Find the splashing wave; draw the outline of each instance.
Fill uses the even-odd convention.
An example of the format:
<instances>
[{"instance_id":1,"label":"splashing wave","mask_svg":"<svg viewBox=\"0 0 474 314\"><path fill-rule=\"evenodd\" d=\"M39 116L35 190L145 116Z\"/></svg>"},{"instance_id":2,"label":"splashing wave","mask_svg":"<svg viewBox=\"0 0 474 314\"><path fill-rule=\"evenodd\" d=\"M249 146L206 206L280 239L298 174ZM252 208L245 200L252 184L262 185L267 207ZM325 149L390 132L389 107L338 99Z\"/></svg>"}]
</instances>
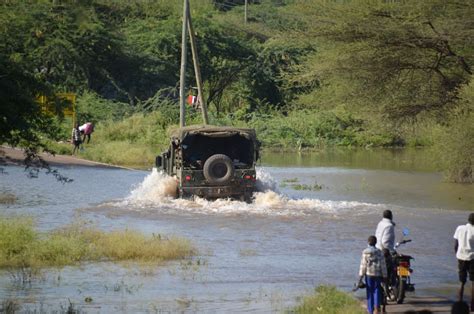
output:
<instances>
[{"instance_id":1,"label":"splashing wave","mask_svg":"<svg viewBox=\"0 0 474 314\"><path fill-rule=\"evenodd\" d=\"M301 199L292 199L279 193L277 181L263 168L257 168L257 190L253 196L253 202L249 204L243 202L227 199L219 199L210 201L197 197L193 199L175 199L177 184L176 179L154 169L144 180L141 184L136 187L124 201L113 205L141 211L157 211L165 213L190 213L213 214L255 214L285 216L303 216L318 213L338 214L347 211L364 211L379 208L384 205L373 204L351 201L334 201L305 198Z\"/></svg>"},{"instance_id":2,"label":"splashing wave","mask_svg":"<svg viewBox=\"0 0 474 314\"><path fill-rule=\"evenodd\" d=\"M131 202L144 203L143 205L149 203L153 204L156 203L160 203L167 200L167 199L176 197L177 182L175 178L171 177L166 174L162 172L157 171L157 169L153 167L152 173L148 175L140 185L133 190L130 195L126 200Z\"/></svg>"}]
</instances>

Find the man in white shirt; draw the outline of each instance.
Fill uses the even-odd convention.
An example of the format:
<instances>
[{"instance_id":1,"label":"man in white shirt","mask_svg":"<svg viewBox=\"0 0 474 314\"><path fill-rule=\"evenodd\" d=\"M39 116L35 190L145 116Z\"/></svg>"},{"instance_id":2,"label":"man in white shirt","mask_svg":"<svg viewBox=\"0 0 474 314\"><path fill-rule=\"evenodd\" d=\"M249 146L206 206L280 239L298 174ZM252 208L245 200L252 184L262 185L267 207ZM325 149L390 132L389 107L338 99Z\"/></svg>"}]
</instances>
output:
<instances>
[{"instance_id":1,"label":"man in white shirt","mask_svg":"<svg viewBox=\"0 0 474 314\"><path fill-rule=\"evenodd\" d=\"M393 221L393 216L391 210L385 210L383 213L383 219L378 223L377 228L375 234L377 241L376 247L381 250L388 249L391 253L395 253L395 224Z\"/></svg>"},{"instance_id":2,"label":"man in white shirt","mask_svg":"<svg viewBox=\"0 0 474 314\"><path fill-rule=\"evenodd\" d=\"M393 268L393 261L392 256L395 252L395 224L393 221L393 215L390 209L383 212L383 218L378 224L376 230L375 235L377 239L376 248L380 250L384 253L385 260L387 264L387 271L388 275L387 286L392 282L394 282L396 273ZM393 298L393 295L389 295L388 298Z\"/></svg>"},{"instance_id":3,"label":"man in white shirt","mask_svg":"<svg viewBox=\"0 0 474 314\"><path fill-rule=\"evenodd\" d=\"M467 273L469 273L469 278L471 282L472 286L471 295L471 311L474 310L474 244L474 213L470 213L468 220L468 224L464 225L458 226L454 234L456 258L458 259L459 278L461 285L459 292L459 300L462 301L464 292L464 286L467 280Z\"/></svg>"}]
</instances>

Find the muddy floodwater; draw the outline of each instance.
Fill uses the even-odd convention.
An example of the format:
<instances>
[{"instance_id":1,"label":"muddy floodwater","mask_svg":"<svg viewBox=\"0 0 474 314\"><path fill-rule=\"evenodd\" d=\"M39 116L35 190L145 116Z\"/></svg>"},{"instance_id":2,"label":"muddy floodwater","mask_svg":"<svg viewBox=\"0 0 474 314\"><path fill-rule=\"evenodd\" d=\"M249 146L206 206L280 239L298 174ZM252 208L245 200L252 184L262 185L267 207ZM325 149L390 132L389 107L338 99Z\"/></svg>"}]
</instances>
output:
<instances>
[{"instance_id":1,"label":"muddy floodwater","mask_svg":"<svg viewBox=\"0 0 474 314\"><path fill-rule=\"evenodd\" d=\"M173 234L189 238L200 252L190 260L172 262L156 267L140 267L133 264L93 263L72 267L47 269L42 276L28 284L21 284L13 279L13 270L0 270L0 301L12 299L21 304L22 311L48 312L65 310L72 303L77 310L89 313L125 312L129 313L206 312L280 312L297 304L298 297L310 293L316 285L331 284L349 292L356 280L361 250L365 249L367 237L373 233L384 209L391 209L394 213L398 240L404 227L409 228L411 242L398 250L414 256L412 281L416 284L416 294L454 296L457 284L456 262L453 250L453 233L457 225L466 223L469 212L474 210L474 186L444 183L441 174L436 172L429 159L429 153L422 151L359 150L355 151L335 151L307 154L264 154L258 170L260 191L252 204L226 200L211 202L203 200L179 200L172 197L174 181L157 172L79 167L60 167L61 173L74 179L73 183L63 185L44 173L35 179L29 179L22 168L10 166L4 168L5 174L0 175L0 193L12 193L18 198L14 204L0 204L0 214L5 216L22 215L34 217L40 230L51 230L79 219L89 221L104 230L133 229L148 233Z\"/></svg>"}]
</instances>

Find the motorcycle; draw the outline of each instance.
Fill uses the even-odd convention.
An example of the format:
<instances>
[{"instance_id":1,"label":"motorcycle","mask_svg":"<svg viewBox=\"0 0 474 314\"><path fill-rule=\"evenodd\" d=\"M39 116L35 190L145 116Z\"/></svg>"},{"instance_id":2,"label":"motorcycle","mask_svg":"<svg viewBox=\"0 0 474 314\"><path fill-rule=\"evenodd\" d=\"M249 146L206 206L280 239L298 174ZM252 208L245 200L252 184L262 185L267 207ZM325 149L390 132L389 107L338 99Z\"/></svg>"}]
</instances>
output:
<instances>
[{"instance_id":1,"label":"motorcycle","mask_svg":"<svg viewBox=\"0 0 474 314\"><path fill-rule=\"evenodd\" d=\"M406 292L413 292L415 289L414 285L411 281L411 275L413 272L410 261L415 259L411 256L402 254L395 252L391 257L391 265L388 265L389 272L388 289L386 293L388 300L394 301L398 304L402 304L404 301ZM405 239L400 242L396 243L395 248L397 248L403 245L412 241L411 239ZM409 231L406 227L403 231L404 237L409 235Z\"/></svg>"}]
</instances>

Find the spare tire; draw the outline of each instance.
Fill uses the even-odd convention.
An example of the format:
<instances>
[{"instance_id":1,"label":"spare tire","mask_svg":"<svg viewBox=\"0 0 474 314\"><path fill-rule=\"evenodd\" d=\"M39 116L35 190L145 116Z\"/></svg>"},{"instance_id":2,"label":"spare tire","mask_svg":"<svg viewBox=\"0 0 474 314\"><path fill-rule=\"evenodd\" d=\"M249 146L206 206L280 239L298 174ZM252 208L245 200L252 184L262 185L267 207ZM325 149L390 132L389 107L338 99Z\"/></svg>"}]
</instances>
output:
<instances>
[{"instance_id":1,"label":"spare tire","mask_svg":"<svg viewBox=\"0 0 474 314\"><path fill-rule=\"evenodd\" d=\"M203 168L203 174L207 181L211 184L217 185L221 185L226 183L231 180L234 174L234 169L232 161L229 157L223 154L215 154L208 158L205 162Z\"/></svg>"}]
</instances>

